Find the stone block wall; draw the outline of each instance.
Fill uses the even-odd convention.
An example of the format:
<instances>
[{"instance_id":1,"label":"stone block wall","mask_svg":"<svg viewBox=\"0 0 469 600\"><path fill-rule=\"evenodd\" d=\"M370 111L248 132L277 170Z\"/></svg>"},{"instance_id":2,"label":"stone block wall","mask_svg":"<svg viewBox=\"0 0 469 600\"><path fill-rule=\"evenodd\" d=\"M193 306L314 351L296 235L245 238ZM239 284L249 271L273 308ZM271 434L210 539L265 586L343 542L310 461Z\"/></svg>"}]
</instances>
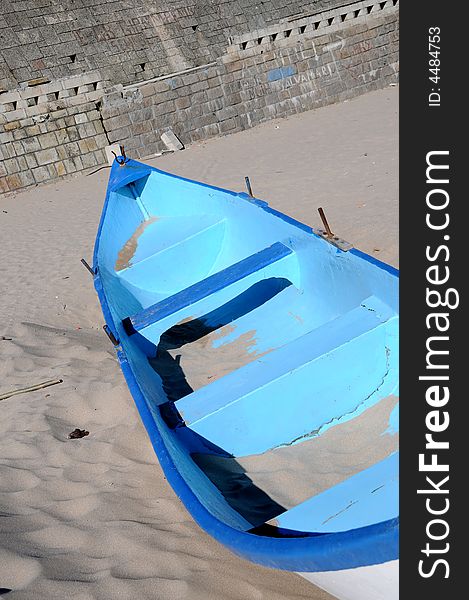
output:
<instances>
[{"instance_id":1,"label":"stone block wall","mask_svg":"<svg viewBox=\"0 0 469 600\"><path fill-rule=\"evenodd\" d=\"M288 0L261 0L257 2L248 0L0 0L0 89L8 90L30 80L45 77L50 81L89 71L99 70L105 78L116 84L125 84L147 79L203 64L216 59L223 53L230 36L247 32L267 25L340 4L342 0Z\"/></svg>"},{"instance_id":2,"label":"stone block wall","mask_svg":"<svg viewBox=\"0 0 469 600\"><path fill-rule=\"evenodd\" d=\"M103 98L102 114L109 141L124 144L130 156L140 158L165 149L159 137L169 126L185 145L215 136L243 130L274 118L283 117L342 100L397 82L398 74L398 16L396 0L378 3L361 2L299 20L295 24L285 23L235 37L220 61L198 69L138 85L132 85Z\"/></svg>"},{"instance_id":3,"label":"stone block wall","mask_svg":"<svg viewBox=\"0 0 469 600\"><path fill-rule=\"evenodd\" d=\"M159 136L170 127L185 145L212 137L243 130L273 118L283 117L342 100L397 82L398 74L398 0L360 1L307 15L303 13L264 27L231 36L230 43L216 60L136 83L122 85L110 80L108 71L97 70L48 81L48 77L39 77L14 89L0 93L0 192L12 191L106 163L104 148L111 143L124 144L128 155L134 158L143 158L165 149Z\"/></svg>"},{"instance_id":4,"label":"stone block wall","mask_svg":"<svg viewBox=\"0 0 469 600\"><path fill-rule=\"evenodd\" d=\"M13 91L0 95L0 116L4 121L2 125L0 120L0 193L47 181L97 165L103 164L106 160L104 149L109 143L103 127L101 116L97 107L103 94L104 83L99 73L90 73Z\"/></svg>"}]
</instances>

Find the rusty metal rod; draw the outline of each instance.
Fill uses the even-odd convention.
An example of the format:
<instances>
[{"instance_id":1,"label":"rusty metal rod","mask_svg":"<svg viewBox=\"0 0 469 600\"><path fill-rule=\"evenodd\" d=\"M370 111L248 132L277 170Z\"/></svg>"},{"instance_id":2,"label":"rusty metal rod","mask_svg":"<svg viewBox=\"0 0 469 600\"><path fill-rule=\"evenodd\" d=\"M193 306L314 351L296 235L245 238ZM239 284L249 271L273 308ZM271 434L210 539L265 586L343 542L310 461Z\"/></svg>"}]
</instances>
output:
<instances>
[{"instance_id":1,"label":"rusty metal rod","mask_svg":"<svg viewBox=\"0 0 469 600\"><path fill-rule=\"evenodd\" d=\"M245 176L245 181L248 193L251 198L255 198L254 197L252 190L250 181L248 176Z\"/></svg>"},{"instance_id":2,"label":"rusty metal rod","mask_svg":"<svg viewBox=\"0 0 469 600\"><path fill-rule=\"evenodd\" d=\"M332 231L331 230L326 217L324 211L322 207L321 206L318 210L320 216L325 229L326 233L329 238L334 237L334 235Z\"/></svg>"},{"instance_id":3,"label":"rusty metal rod","mask_svg":"<svg viewBox=\"0 0 469 600\"><path fill-rule=\"evenodd\" d=\"M96 274L94 270L93 269L83 257L81 260L81 262L85 267L93 276Z\"/></svg>"},{"instance_id":4,"label":"rusty metal rod","mask_svg":"<svg viewBox=\"0 0 469 600\"><path fill-rule=\"evenodd\" d=\"M125 165L128 161L129 160L126 156L124 147L123 145L119 145L120 151L120 157L117 156L116 152L112 151L111 152L114 156L119 165L121 166Z\"/></svg>"},{"instance_id":5,"label":"rusty metal rod","mask_svg":"<svg viewBox=\"0 0 469 600\"><path fill-rule=\"evenodd\" d=\"M106 323L104 326L103 324L103 329L106 334L114 346L118 346L120 343L120 342L114 335Z\"/></svg>"}]
</instances>

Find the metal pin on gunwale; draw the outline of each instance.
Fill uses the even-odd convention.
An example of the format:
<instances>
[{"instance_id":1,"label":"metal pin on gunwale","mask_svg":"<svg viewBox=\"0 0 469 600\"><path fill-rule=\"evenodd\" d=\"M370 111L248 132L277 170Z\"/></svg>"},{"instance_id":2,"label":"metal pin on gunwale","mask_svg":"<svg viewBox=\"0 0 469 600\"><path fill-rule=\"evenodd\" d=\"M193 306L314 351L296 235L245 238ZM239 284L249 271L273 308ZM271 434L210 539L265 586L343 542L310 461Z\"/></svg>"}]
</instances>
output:
<instances>
[{"instance_id":1,"label":"metal pin on gunwale","mask_svg":"<svg viewBox=\"0 0 469 600\"><path fill-rule=\"evenodd\" d=\"M110 340L111 342L115 347L119 345L121 343L120 342L114 335L107 324L105 324L104 326L103 324L103 329L106 334Z\"/></svg>"},{"instance_id":2,"label":"metal pin on gunwale","mask_svg":"<svg viewBox=\"0 0 469 600\"><path fill-rule=\"evenodd\" d=\"M245 176L245 181L248 193L251 198L255 198L254 197L252 190L250 181L248 176Z\"/></svg>"},{"instance_id":3,"label":"metal pin on gunwale","mask_svg":"<svg viewBox=\"0 0 469 600\"><path fill-rule=\"evenodd\" d=\"M325 230L313 228L313 232L317 235L321 236L324 240L333 245L343 252L346 252L352 248L353 248L353 244L342 239L333 233L330 227L324 212L323 208L317 208L322 221Z\"/></svg>"},{"instance_id":4,"label":"metal pin on gunwale","mask_svg":"<svg viewBox=\"0 0 469 600\"><path fill-rule=\"evenodd\" d=\"M324 211L322 207L321 206L318 210L320 216L325 229L325 231L327 235L327 237L332 238L335 236L331 230L326 217Z\"/></svg>"},{"instance_id":5,"label":"metal pin on gunwale","mask_svg":"<svg viewBox=\"0 0 469 600\"><path fill-rule=\"evenodd\" d=\"M84 258L83 259L82 257L81 262L89 272L90 272L93 277L96 275L96 271L92 268Z\"/></svg>"},{"instance_id":6,"label":"metal pin on gunwale","mask_svg":"<svg viewBox=\"0 0 469 600\"><path fill-rule=\"evenodd\" d=\"M119 165L123 166L127 163L129 159L126 157L125 150L123 145L119 145L121 156L122 157L118 157L117 154L113 151L111 151Z\"/></svg>"}]
</instances>

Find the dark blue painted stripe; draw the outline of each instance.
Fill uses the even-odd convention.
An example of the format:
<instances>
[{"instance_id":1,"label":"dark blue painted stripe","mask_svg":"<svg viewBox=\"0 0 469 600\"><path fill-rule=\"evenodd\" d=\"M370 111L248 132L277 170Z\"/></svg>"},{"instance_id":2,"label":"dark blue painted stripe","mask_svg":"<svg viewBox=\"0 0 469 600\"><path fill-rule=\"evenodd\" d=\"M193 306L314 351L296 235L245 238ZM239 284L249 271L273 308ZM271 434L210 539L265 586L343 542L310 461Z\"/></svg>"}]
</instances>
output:
<instances>
[{"instance_id":1,"label":"dark blue painted stripe","mask_svg":"<svg viewBox=\"0 0 469 600\"><path fill-rule=\"evenodd\" d=\"M389 264L379 260L372 256L356 248L352 248L349 252L354 255L368 261L369 262L379 268L388 272L392 275L399 278L399 270Z\"/></svg>"},{"instance_id":2,"label":"dark blue painted stripe","mask_svg":"<svg viewBox=\"0 0 469 600\"><path fill-rule=\"evenodd\" d=\"M271 246L258 252L195 284L151 306L130 318L127 322L126 329L132 331L138 331L202 299L207 297L224 288L271 264L292 253L290 248L278 242Z\"/></svg>"},{"instance_id":3,"label":"dark blue painted stripe","mask_svg":"<svg viewBox=\"0 0 469 600\"><path fill-rule=\"evenodd\" d=\"M308 233L313 233L312 227L301 222L277 210L270 207L271 206L265 205L267 206L261 206L265 212L267 212L273 215L294 226L303 230Z\"/></svg>"},{"instance_id":4,"label":"dark blue painted stripe","mask_svg":"<svg viewBox=\"0 0 469 600\"><path fill-rule=\"evenodd\" d=\"M147 175L153 171L175 179L231 195L240 197L249 201L265 211L300 229L312 234L316 237L321 237L314 233L311 227L277 210L270 207L266 201L256 198L252 198L244 192L238 192L200 182L167 172L133 160L128 160L130 161L124 166L135 173L128 180L138 179ZM110 191L118 188L128 183L126 170L119 167L115 160L112 168L108 187L107 196L103 210L97 236L98 244L108 198ZM392 275L399 277L399 270L353 247L349 252L375 265L379 268L388 272ZM95 247L94 257L97 257L97 243ZM97 268L97 261L94 259L93 267Z\"/></svg>"}]
</instances>

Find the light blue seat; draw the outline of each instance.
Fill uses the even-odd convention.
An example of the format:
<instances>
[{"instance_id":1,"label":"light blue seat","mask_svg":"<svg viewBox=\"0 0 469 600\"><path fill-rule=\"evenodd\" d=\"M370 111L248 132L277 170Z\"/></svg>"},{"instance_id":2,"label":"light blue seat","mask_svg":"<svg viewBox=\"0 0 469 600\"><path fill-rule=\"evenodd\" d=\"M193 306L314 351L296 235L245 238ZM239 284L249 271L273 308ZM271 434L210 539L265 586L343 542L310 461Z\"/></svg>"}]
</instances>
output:
<instances>
[{"instance_id":1,"label":"light blue seat","mask_svg":"<svg viewBox=\"0 0 469 600\"><path fill-rule=\"evenodd\" d=\"M183 309L196 304L200 301L258 272L292 254L293 250L278 241L271 246L260 251L188 287L183 290L160 301L132 316L124 320L124 325L129 333L139 332L155 324L169 316L179 312Z\"/></svg>"},{"instance_id":2,"label":"light blue seat","mask_svg":"<svg viewBox=\"0 0 469 600\"><path fill-rule=\"evenodd\" d=\"M376 402L394 391L397 365L397 321L389 307L374 297L370 297L352 310L212 383L178 400L176 406L187 426L200 435L223 448L235 457L261 453L278 446L303 439L349 415L355 416ZM368 347L369 359L363 363L362 353Z\"/></svg>"},{"instance_id":3,"label":"light blue seat","mask_svg":"<svg viewBox=\"0 0 469 600\"><path fill-rule=\"evenodd\" d=\"M386 521L397 517L399 512L399 492L398 483L399 461L399 453L395 452L383 460L343 481L329 489L317 495L312 497L275 518L275 524L282 529L327 533L352 529L362 527L378 522Z\"/></svg>"}]
</instances>

